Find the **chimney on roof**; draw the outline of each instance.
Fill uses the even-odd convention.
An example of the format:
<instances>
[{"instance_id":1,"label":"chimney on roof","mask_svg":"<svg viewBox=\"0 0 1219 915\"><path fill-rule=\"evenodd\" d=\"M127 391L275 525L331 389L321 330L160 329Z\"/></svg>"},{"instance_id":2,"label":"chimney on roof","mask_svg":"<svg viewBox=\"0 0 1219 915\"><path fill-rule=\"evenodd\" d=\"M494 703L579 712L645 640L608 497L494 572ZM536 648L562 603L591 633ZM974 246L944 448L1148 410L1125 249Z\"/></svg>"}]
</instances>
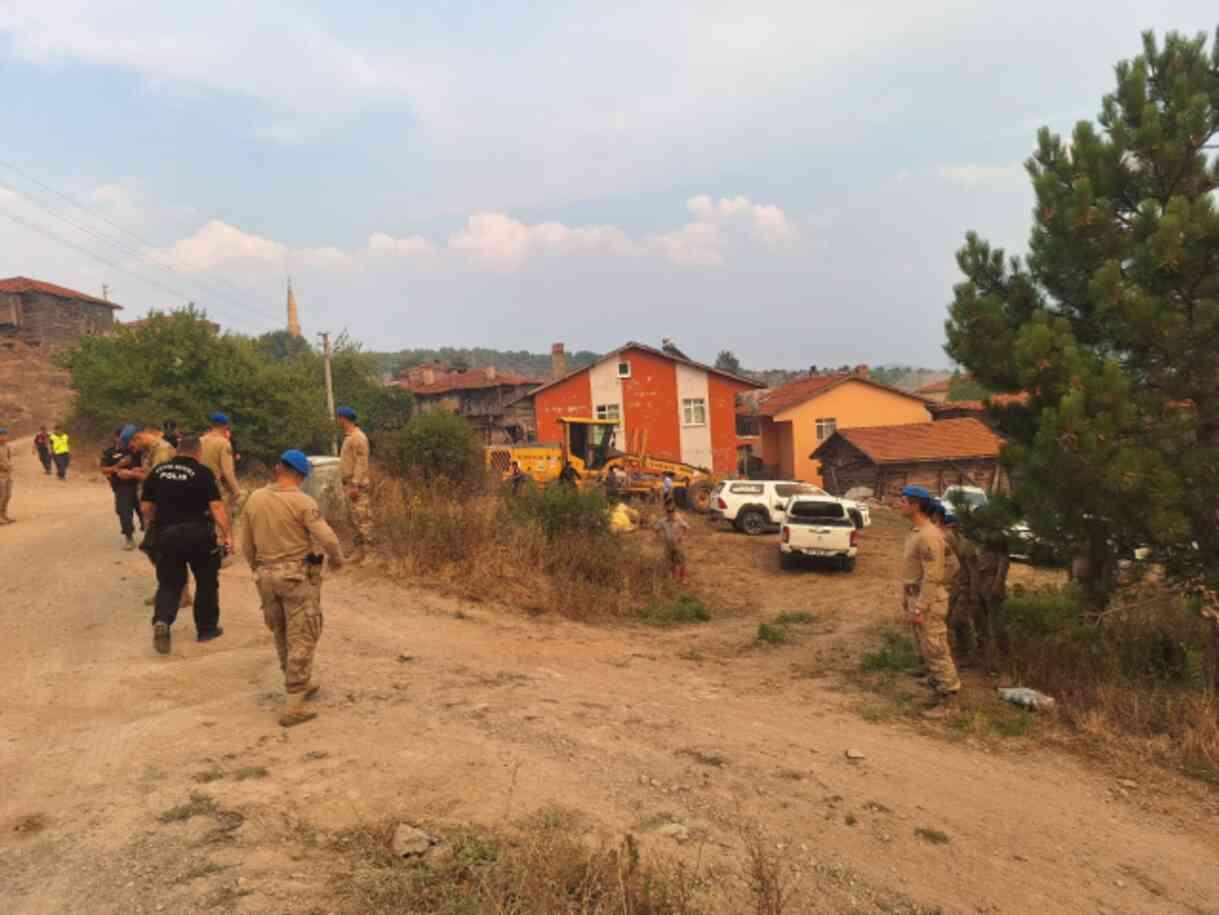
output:
<instances>
[{"instance_id":1,"label":"chimney on roof","mask_svg":"<svg viewBox=\"0 0 1219 915\"><path fill-rule=\"evenodd\" d=\"M852 370L851 374L858 377L867 378L870 376L870 367L866 364L858 364Z\"/></svg>"},{"instance_id":2,"label":"chimney on roof","mask_svg":"<svg viewBox=\"0 0 1219 915\"><path fill-rule=\"evenodd\" d=\"M484 369L484 373L487 380L491 381L495 380L497 375L495 366L489 366Z\"/></svg>"},{"instance_id":3,"label":"chimney on roof","mask_svg":"<svg viewBox=\"0 0 1219 915\"><path fill-rule=\"evenodd\" d=\"M551 355L551 371L552 379L557 379L563 376L567 373L567 357L564 344L560 342L552 344Z\"/></svg>"}]
</instances>

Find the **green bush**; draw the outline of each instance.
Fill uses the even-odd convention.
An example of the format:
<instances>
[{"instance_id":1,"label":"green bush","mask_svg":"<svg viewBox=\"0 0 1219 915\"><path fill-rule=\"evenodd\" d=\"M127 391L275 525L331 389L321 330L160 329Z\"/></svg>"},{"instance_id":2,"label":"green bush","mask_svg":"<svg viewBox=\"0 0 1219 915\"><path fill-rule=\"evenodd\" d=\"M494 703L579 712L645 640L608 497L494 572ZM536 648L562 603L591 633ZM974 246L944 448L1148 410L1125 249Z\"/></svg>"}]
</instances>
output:
<instances>
[{"instance_id":1,"label":"green bush","mask_svg":"<svg viewBox=\"0 0 1219 915\"><path fill-rule=\"evenodd\" d=\"M168 314L157 314L136 328L120 327L105 337L87 337L60 357L77 393L71 425L84 437L106 439L113 429L127 422L159 424L173 418L184 431L199 431L207 427L207 416L217 409L228 413L243 454L262 463L272 463L284 449L295 447L318 454L327 451L335 428L326 406L322 357L304 341L274 333L257 339L217 333L205 314L190 308ZM358 407L366 430L374 438L380 427L403 422L409 417L410 397L380 385L371 360L353 344L342 340L334 353L334 379L336 400Z\"/></svg>"},{"instance_id":2,"label":"green bush","mask_svg":"<svg viewBox=\"0 0 1219 915\"><path fill-rule=\"evenodd\" d=\"M657 601L645 608L641 613L641 619L650 624L660 626L669 626L683 624L703 623L711 621L711 612L699 599L689 595L682 595L675 601Z\"/></svg>"},{"instance_id":3,"label":"green bush","mask_svg":"<svg viewBox=\"0 0 1219 915\"><path fill-rule=\"evenodd\" d=\"M505 511L515 519L535 522L549 540L585 535L604 535L609 539L609 504L600 490L592 489L583 490L565 485L553 484L546 487L528 487L505 503Z\"/></svg>"},{"instance_id":4,"label":"green bush","mask_svg":"<svg viewBox=\"0 0 1219 915\"><path fill-rule=\"evenodd\" d=\"M900 672L917 668L921 663L912 639L906 635L895 632L887 632L884 637L884 645L876 651L865 654L861 661L861 670L870 673L885 671Z\"/></svg>"},{"instance_id":5,"label":"green bush","mask_svg":"<svg viewBox=\"0 0 1219 915\"><path fill-rule=\"evenodd\" d=\"M416 416L402 428L387 432L381 439L382 452L378 458L393 475L401 477L417 477L428 482L443 479L465 485L481 477L483 464L481 451L475 432L467 421L461 416L443 411L435 411Z\"/></svg>"},{"instance_id":6,"label":"green bush","mask_svg":"<svg viewBox=\"0 0 1219 915\"><path fill-rule=\"evenodd\" d=\"M758 627L757 636L758 641L771 644L776 644L786 642L788 637L786 629L782 626L769 623L760 623Z\"/></svg>"}]
</instances>

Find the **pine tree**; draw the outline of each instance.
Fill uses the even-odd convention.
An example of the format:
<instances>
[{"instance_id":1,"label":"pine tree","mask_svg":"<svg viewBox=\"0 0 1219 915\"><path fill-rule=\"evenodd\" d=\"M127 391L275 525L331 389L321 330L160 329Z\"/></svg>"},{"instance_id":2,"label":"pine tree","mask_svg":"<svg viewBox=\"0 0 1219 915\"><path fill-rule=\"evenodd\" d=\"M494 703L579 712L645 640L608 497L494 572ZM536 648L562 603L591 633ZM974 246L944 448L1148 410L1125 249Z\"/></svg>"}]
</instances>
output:
<instances>
[{"instance_id":1,"label":"pine tree","mask_svg":"<svg viewBox=\"0 0 1219 915\"><path fill-rule=\"evenodd\" d=\"M723 350L718 355L715 362L714 367L719 370L735 374L739 374L742 370L741 364L739 360L731 350Z\"/></svg>"},{"instance_id":2,"label":"pine tree","mask_svg":"<svg viewBox=\"0 0 1219 915\"><path fill-rule=\"evenodd\" d=\"M1143 55L1116 65L1116 90L1104 98L1098 124L1079 122L1069 144L1043 127L1027 166L1037 201L1027 257L1010 259L971 232L957 260L967 280L957 286L947 325L947 352L982 384L996 391L1028 391L1028 404L1007 408L998 420L1012 440L1004 455L1017 485L1016 501L1036 532L1088 558L1087 592L1095 605L1103 605L1113 587L1115 559L1137 546L1156 546L1176 579L1214 588L1219 582L1219 224L1214 193L1219 184L1215 139L1219 129L1219 31L1209 54L1205 34L1191 39L1171 32L1160 47L1151 32L1143 35Z\"/></svg>"}]
</instances>

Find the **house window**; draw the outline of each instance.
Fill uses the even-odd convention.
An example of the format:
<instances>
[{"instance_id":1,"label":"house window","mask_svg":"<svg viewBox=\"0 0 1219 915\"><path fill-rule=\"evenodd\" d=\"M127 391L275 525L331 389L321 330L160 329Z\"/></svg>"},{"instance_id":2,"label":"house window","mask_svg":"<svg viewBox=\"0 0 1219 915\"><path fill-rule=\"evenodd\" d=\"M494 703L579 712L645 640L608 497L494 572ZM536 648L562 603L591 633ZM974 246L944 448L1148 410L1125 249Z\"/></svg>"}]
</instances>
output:
<instances>
[{"instance_id":1,"label":"house window","mask_svg":"<svg viewBox=\"0 0 1219 915\"><path fill-rule=\"evenodd\" d=\"M629 361L620 361L617 365L617 376L620 378L627 378L631 377L631 366Z\"/></svg>"},{"instance_id":2,"label":"house window","mask_svg":"<svg viewBox=\"0 0 1219 915\"><path fill-rule=\"evenodd\" d=\"M736 435L740 438L758 437L760 434L760 421L757 417L739 416L736 417Z\"/></svg>"},{"instance_id":3,"label":"house window","mask_svg":"<svg viewBox=\"0 0 1219 915\"><path fill-rule=\"evenodd\" d=\"M816 421L816 434L818 442L823 442L835 433L836 429L836 418L818 418Z\"/></svg>"},{"instance_id":4,"label":"house window","mask_svg":"<svg viewBox=\"0 0 1219 915\"><path fill-rule=\"evenodd\" d=\"M683 424L687 426L701 426L706 425L706 403L704 398L691 398L682 400Z\"/></svg>"},{"instance_id":5,"label":"house window","mask_svg":"<svg viewBox=\"0 0 1219 915\"><path fill-rule=\"evenodd\" d=\"M604 404L596 406L595 411L596 418L600 420L611 420L616 422L621 420L620 409L620 405L616 403L612 404Z\"/></svg>"}]
</instances>

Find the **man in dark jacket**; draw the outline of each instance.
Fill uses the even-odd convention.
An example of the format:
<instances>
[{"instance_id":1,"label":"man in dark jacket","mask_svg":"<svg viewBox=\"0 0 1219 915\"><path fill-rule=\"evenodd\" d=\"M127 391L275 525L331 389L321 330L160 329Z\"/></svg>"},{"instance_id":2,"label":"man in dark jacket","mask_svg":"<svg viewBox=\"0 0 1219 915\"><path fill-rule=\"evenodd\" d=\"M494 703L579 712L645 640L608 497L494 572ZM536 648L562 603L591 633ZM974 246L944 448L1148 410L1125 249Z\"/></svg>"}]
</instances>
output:
<instances>
[{"instance_id":1,"label":"man in dark jacket","mask_svg":"<svg viewBox=\"0 0 1219 915\"><path fill-rule=\"evenodd\" d=\"M141 507L148 525L155 526L155 551L158 588L154 604L154 648L159 653L168 655L171 645L170 628L176 620L182 591L186 584L188 566L195 578L194 616L198 641L207 642L224 634L219 622L219 574L222 546L232 549L233 543L228 514L213 473L199 462L200 442L197 436L181 435L176 457L152 469L144 483Z\"/></svg>"}]
</instances>

